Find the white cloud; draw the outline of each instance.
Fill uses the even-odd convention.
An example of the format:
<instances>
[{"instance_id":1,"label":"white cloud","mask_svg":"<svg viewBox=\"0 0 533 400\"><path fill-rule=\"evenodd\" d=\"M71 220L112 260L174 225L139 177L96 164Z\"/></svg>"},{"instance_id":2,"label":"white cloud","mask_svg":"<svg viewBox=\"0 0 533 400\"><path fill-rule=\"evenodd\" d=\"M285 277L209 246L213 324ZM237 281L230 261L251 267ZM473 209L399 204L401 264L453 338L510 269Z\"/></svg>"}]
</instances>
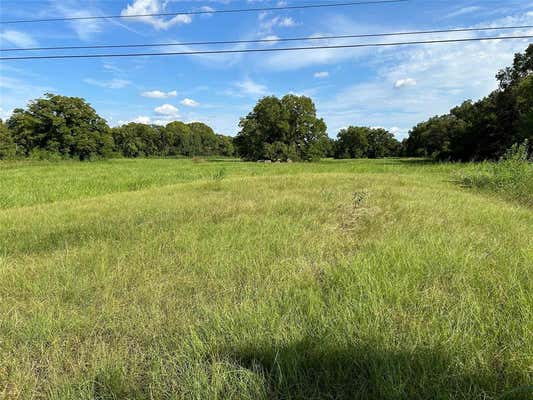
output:
<instances>
[{"instance_id":1,"label":"white cloud","mask_svg":"<svg viewBox=\"0 0 533 400\"><path fill-rule=\"evenodd\" d=\"M0 108L0 120L4 120L3 121L7 120L11 116L12 112L9 112L5 111L1 106Z\"/></svg>"},{"instance_id":2,"label":"white cloud","mask_svg":"<svg viewBox=\"0 0 533 400\"><path fill-rule=\"evenodd\" d=\"M312 75L316 78L325 78L329 77L329 72L325 71L319 71L321 72L316 72Z\"/></svg>"},{"instance_id":3,"label":"white cloud","mask_svg":"<svg viewBox=\"0 0 533 400\"><path fill-rule=\"evenodd\" d=\"M159 0L134 0L132 4L128 4L121 12L121 16L125 16L162 13L168 3L168 0L163 3ZM175 25L189 24L193 21L190 15L179 14L168 20L158 17L150 16L134 18L131 18L132 21L140 21L151 25L158 30L165 30Z\"/></svg>"},{"instance_id":4,"label":"white cloud","mask_svg":"<svg viewBox=\"0 0 533 400\"><path fill-rule=\"evenodd\" d=\"M156 99L175 97L177 96L177 91L175 90L167 92L159 91L161 90L154 90L150 91L146 91L141 93L141 96L151 98L158 98Z\"/></svg>"},{"instance_id":5,"label":"white cloud","mask_svg":"<svg viewBox=\"0 0 533 400\"><path fill-rule=\"evenodd\" d=\"M164 104L162 105L157 107L153 110L158 114L168 116L177 116L178 114L178 109L174 106L170 104Z\"/></svg>"},{"instance_id":6,"label":"white cloud","mask_svg":"<svg viewBox=\"0 0 533 400\"><path fill-rule=\"evenodd\" d=\"M132 122L140 123L145 124L150 124L151 120L152 119L148 116L139 116L135 118L134 118Z\"/></svg>"},{"instance_id":7,"label":"white cloud","mask_svg":"<svg viewBox=\"0 0 533 400\"><path fill-rule=\"evenodd\" d=\"M78 20L68 21L68 23L76 33L79 39L86 41L90 40L97 34L103 31L104 27L102 20L92 19L88 19L86 20ZM54 2L55 7L62 16L68 18L78 18L89 17L95 15L102 15L101 11L97 9L84 7L85 8L77 8L70 2Z\"/></svg>"},{"instance_id":8,"label":"white cloud","mask_svg":"<svg viewBox=\"0 0 533 400\"><path fill-rule=\"evenodd\" d=\"M445 16L447 18L451 18L468 14L474 13L474 12L482 10L482 7L476 6L469 6L467 7L463 7L455 11L450 13Z\"/></svg>"},{"instance_id":9,"label":"white cloud","mask_svg":"<svg viewBox=\"0 0 533 400\"><path fill-rule=\"evenodd\" d=\"M266 14L259 14L258 18L260 22L260 30L266 32L271 32L273 28L278 27L288 28L298 25L292 17L283 17L277 16L266 20Z\"/></svg>"},{"instance_id":10,"label":"white cloud","mask_svg":"<svg viewBox=\"0 0 533 400\"><path fill-rule=\"evenodd\" d=\"M113 79L105 81L101 80L97 80L92 78L85 78L84 82L91 85L111 89L121 89L126 87L131 84L131 81L126 80L122 79Z\"/></svg>"},{"instance_id":11,"label":"white cloud","mask_svg":"<svg viewBox=\"0 0 533 400\"><path fill-rule=\"evenodd\" d=\"M194 100L189 98L184 98L180 103L185 106L190 107L196 107L200 104L198 102Z\"/></svg>"},{"instance_id":12,"label":"white cloud","mask_svg":"<svg viewBox=\"0 0 533 400\"><path fill-rule=\"evenodd\" d=\"M14 30L5 30L2 32L0 32L0 44L5 48L5 42L18 47L33 47L37 46L37 43L29 34L22 32Z\"/></svg>"},{"instance_id":13,"label":"white cloud","mask_svg":"<svg viewBox=\"0 0 533 400\"><path fill-rule=\"evenodd\" d=\"M402 138L406 136L407 131L403 130L399 127L394 126L387 130L391 133L397 138Z\"/></svg>"},{"instance_id":14,"label":"white cloud","mask_svg":"<svg viewBox=\"0 0 533 400\"><path fill-rule=\"evenodd\" d=\"M201 11L208 14L204 14L205 16L209 16L213 14L210 13L216 10L209 6L202 6L201 8L200 6L200 11Z\"/></svg>"},{"instance_id":15,"label":"white cloud","mask_svg":"<svg viewBox=\"0 0 533 400\"><path fill-rule=\"evenodd\" d=\"M416 86L417 83L415 79L411 78L405 78L401 79L398 79L394 84L394 88L400 89L398 88L400 88L412 86Z\"/></svg>"},{"instance_id":16,"label":"white cloud","mask_svg":"<svg viewBox=\"0 0 533 400\"><path fill-rule=\"evenodd\" d=\"M244 80L236 83L234 85L239 91L239 95L251 95L256 96L265 95L267 92L267 88L265 85L259 84L248 78Z\"/></svg>"},{"instance_id":17,"label":"white cloud","mask_svg":"<svg viewBox=\"0 0 533 400\"><path fill-rule=\"evenodd\" d=\"M276 44L279 40L279 37L276 35L268 35L264 37L263 36L262 40L266 40L269 42L263 42L264 45L272 45Z\"/></svg>"},{"instance_id":18,"label":"white cloud","mask_svg":"<svg viewBox=\"0 0 533 400\"><path fill-rule=\"evenodd\" d=\"M292 17L285 17L281 19L278 24L281 27L291 27L296 26L296 22L294 21Z\"/></svg>"}]
</instances>

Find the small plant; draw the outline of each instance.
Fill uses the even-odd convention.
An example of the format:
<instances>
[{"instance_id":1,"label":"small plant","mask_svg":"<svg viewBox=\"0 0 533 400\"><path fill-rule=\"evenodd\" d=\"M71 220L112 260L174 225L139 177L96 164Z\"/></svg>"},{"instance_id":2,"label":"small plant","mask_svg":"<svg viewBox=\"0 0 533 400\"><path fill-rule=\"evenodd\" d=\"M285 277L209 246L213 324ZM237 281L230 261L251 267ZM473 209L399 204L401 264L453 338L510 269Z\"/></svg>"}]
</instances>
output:
<instances>
[{"instance_id":1,"label":"small plant","mask_svg":"<svg viewBox=\"0 0 533 400\"><path fill-rule=\"evenodd\" d=\"M216 170L215 170L211 176L211 179L216 182L218 182L222 181L225 177L227 173L225 168L220 168Z\"/></svg>"},{"instance_id":2,"label":"small plant","mask_svg":"<svg viewBox=\"0 0 533 400\"><path fill-rule=\"evenodd\" d=\"M353 205L354 209L358 209L358 208L362 207L366 200L368 193L365 191L357 191L353 193Z\"/></svg>"}]
</instances>

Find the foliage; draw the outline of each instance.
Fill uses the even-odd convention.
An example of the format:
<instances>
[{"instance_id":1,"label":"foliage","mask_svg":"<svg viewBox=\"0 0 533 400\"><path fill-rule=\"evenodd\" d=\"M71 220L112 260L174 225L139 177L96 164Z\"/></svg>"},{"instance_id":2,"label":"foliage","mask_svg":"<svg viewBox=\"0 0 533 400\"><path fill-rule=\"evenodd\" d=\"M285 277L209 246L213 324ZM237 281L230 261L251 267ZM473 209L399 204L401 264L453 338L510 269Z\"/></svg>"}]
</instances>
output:
<instances>
[{"instance_id":1,"label":"foliage","mask_svg":"<svg viewBox=\"0 0 533 400\"><path fill-rule=\"evenodd\" d=\"M449 114L434 117L418 125L411 130L409 137L404 144L404 154L410 156L430 156L436 159L443 160L449 159L462 161L491 159L496 160L512 145L533 137L533 44L527 48L525 52L516 54L513 65L501 71L496 75L499 82L499 89L493 92L483 99L476 102L467 101L451 110Z\"/></svg>"},{"instance_id":2,"label":"foliage","mask_svg":"<svg viewBox=\"0 0 533 400\"><path fill-rule=\"evenodd\" d=\"M46 94L45 97L30 102L26 110L20 109L15 109L7 124L14 142L22 156L28 156L36 150L59 157L74 158L85 160L93 158L110 156L113 146L112 138L109 133L109 128L105 120L96 114L95 110L81 98Z\"/></svg>"},{"instance_id":3,"label":"foliage","mask_svg":"<svg viewBox=\"0 0 533 400\"><path fill-rule=\"evenodd\" d=\"M187 157L216 155L227 156L234 156L232 138L222 135L216 135L210 127L202 123L196 122L187 124L175 120L164 127L137 123L132 123L111 129L118 152L126 157L142 157L157 156L161 157L182 155Z\"/></svg>"},{"instance_id":4,"label":"foliage","mask_svg":"<svg viewBox=\"0 0 533 400\"><path fill-rule=\"evenodd\" d=\"M175 121L164 126L130 123L110 129L104 119L100 117L90 105L80 98L46 94L44 97L31 101L26 109L16 109L5 125L0 120L0 159L18 156L40 160L45 159L63 159L74 158L82 160L105 158L116 155L127 157L150 157L210 155L235 156L233 138L222 135L216 135L210 127L200 122L186 123Z\"/></svg>"},{"instance_id":5,"label":"foliage","mask_svg":"<svg viewBox=\"0 0 533 400\"><path fill-rule=\"evenodd\" d=\"M0 160L5 159L13 159L16 155L16 147L14 141L8 128L4 122L0 119Z\"/></svg>"},{"instance_id":6,"label":"foliage","mask_svg":"<svg viewBox=\"0 0 533 400\"><path fill-rule=\"evenodd\" d=\"M335 158L379 158L398 155L400 147L400 143L395 139L393 134L381 128L357 127L352 126L342 129L338 134L334 153Z\"/></svg>"},{"instance_id":7,"label":"foliage","mask_svg":"<svg viewBox=\"0 0 533 400\"><path fill-rule=\"evenodd\" d=\"M498 162L486 162L472 166L457 174L457 180L466 187L470 187L495 192L506 198L514 200L533 207L533 168L532 159L529 155L529 143L526 139L522 144L516 144L511 147Z\"/></svg>"},{"instance_id":8,"label":"foliage","mask_svg":"<svg viewBox=\"0 0 533 400\"><path fill-rule=\"evenodd\" d=\"M260 99L252 111L246 117L241 119L240 124L241 130L235 139L235 144L241 157L247 160L258 160L262 159L279 160L315 160L323 156L327 147L326 125L323 120L316 117L316 110L313 102L310 98L303 96L287 95L280 99L274 96L270 96Z\"/></svg>"},{"instance_id":9,"label":"foliage","mask_svg":"<svg viewBox=\"0 0 533 400\"><path fill-rule=\"evenodd\" d=\"M162 152L162 144L165 143L161 140L160 127L138 123L130 123L114 128L111 130L116 150L125 157L137 157L163 155Z\"/></svg>"}]
</instances>

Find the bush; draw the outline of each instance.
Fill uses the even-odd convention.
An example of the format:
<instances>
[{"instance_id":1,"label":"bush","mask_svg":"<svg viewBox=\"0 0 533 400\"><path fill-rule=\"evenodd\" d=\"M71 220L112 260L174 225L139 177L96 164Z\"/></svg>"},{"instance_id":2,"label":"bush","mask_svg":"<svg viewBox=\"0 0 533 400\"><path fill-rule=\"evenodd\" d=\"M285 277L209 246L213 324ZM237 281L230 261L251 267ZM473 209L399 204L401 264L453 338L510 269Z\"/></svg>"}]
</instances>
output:
<instances>
[{"instance_id":1,"label":"bush","mask_svg":"<svg viewBox=\"0 0 533 400\"><path fill-rule=\"evenodd\" d=\"M522 144L516 144L511 147L498 162L485 162L475 165L459 173L458 179L463 186L468 187L495 192L507 198L518 201L529 206L533 206L533 167L529 143L526 139Z\"/></svg>"}]
</instances>

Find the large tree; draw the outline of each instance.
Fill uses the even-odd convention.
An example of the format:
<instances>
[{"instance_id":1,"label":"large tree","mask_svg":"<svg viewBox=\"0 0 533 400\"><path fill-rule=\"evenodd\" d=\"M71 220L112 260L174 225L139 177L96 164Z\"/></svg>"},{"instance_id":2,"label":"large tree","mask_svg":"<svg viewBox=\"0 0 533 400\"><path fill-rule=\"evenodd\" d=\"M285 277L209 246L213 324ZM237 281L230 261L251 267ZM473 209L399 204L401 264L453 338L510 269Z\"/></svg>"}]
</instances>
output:
<instances>
[{"instance_id":1,"label":"large tree","mask_svg":"<svg viewBox=\"0 0 533 400\"><path fill-rule=\"evenodd\" d=\"M314 160L323 156L327 145L326 125L322 119L317 118L315 106L311 99L304 96L287 95L280 99L274 96L270 96L260 99L252 111L246 117L241 119L240 124L241 129L234 141L240 156L248 160L270 159L275 160L279 159L284 160L290 159L297 160Z\"/></svg>"},{"instance_id":2,"label":"large tree","mask_svg":"<svg viewBox=\"0 0 533 400\"><path fill-rule=\"evenodd\" d=\"M7 123L15 143L23 155L29 155L36 150L65 157L78 158L82 160L109 155L112 150L112 141L106 121L98 115L92 107L82 98L46 94L45 97L30 102L26 110L16 108Z\"/></svg>"}]
</instances>

